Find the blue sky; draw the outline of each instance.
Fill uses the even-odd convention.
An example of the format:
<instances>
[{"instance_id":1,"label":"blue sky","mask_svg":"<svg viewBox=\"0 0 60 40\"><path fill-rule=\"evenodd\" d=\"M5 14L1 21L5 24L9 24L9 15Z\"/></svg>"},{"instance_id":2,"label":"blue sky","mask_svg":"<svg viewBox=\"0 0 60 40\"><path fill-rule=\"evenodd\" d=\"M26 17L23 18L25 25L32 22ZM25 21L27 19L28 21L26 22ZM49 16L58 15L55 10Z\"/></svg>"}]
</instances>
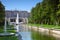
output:
<instances>
[{"instance_id":1,"label":"blue sky","mask_svg":"<svg viewBox=\"0 0 60 40\"><path fill-rule=\"evenodd\" d=\"M23 11L21 10L29 11L29 13L32 8L33 7L39 2L42 2L42 0L1 0L4 5L6 10L18 10Z\"/></svg>"}]
</instances>

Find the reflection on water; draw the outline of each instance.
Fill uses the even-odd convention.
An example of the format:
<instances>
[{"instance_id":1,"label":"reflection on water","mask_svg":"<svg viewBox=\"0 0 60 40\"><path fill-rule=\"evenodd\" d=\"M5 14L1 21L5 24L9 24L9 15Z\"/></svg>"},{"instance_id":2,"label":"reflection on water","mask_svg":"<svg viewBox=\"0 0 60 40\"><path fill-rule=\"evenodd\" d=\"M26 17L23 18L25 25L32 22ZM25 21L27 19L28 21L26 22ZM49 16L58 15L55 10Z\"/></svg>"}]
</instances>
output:
<instances>
[{"instance_id":1,"label":"reflection on water","mask_svg":"<svg viewBox=\"0 0 60 40\"><path fill-rule=\"evenodd\" d=\"M31 40L31 32L20 32L21 36L22 36L22 40Z\"/></svg>"},{"instance_id":2,"label":"reflection on water","mask_svg":"<svg viewBox=\"0 0 60 40\"><path fill-rule=\"evenodd\" d=\"M35 31L31 32L31 36L32 40L55 40L55 38L51 36L44 35L38 32L33 32Z\"/></svg>"},{"instance_id":3,"label":"reflection on water","mask_svg":"<svg viewBox=\"0 0 60 40\"><path fill-rule=\"evenodd\" d=\"M22 26L20 28L20 35L22 36L22 40L59 40L49 35L48 37L48 35L44 35L38 32L32 31L25 30L28 28L26 26L26 28ZM22 30L23 30L23 31L22 32Z\"/></svg>"},{"instance_id":4,"label":"reflection on water","mask_svg":"<svg viewBox=\"0 0 60 40\"><path fill-rule=\"evenodd\" d=\"M19 30L20 28L20 35L23 37L20 39L25 40L31 40L31 33L32 32L28 31L28 29L26 25L20 25Z\"/></svg>"},{"instance_id":5,"label":"reflection on water","mask_svg":"<svg viewBox=\"0 0 60 40\"><path fill-rule=\"evenodd\" d=\"M56 40L54 37L41 34L37 32L32 31L30 32L20 32L21 36L22 36L22 40Z\"/></svg>"}]
</instances>

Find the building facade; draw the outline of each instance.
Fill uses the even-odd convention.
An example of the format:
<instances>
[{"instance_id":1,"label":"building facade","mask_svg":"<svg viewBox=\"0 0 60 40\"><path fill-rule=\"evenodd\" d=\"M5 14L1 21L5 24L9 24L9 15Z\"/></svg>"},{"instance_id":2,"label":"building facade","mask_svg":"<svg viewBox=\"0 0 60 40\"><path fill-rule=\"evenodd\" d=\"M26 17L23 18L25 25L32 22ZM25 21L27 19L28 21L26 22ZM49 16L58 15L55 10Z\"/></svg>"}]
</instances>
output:
<instances>
[{"instance_id":1,"label":"building facade","mask_svg":"<svg viewBox=\"0 0 60 40\"><path fill-rule=\"evenodd\" d=\"M14 10L16 11L11 11L7 10L6 12L5 10L5 15L7 20L10 25L17 23L16 22L17 12L19 15L19 23L28 23L28 19L30 15L30 13L26 11L18 11Z\"/></svg>"}]
</instances>

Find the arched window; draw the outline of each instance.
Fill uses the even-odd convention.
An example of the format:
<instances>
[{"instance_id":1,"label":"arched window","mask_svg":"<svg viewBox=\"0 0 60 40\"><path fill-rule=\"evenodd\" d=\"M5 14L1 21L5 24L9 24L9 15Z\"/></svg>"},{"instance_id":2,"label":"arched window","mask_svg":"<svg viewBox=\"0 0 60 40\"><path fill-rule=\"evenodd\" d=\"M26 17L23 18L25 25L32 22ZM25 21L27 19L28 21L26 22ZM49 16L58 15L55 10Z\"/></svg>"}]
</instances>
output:
<instances>
[{"instance_id":1,"label":"arched window","mask_svg":"<svg viewBox=\"0 0 60 40\"><path fill-rule=\"evenodd\" d=\"M19 19L19 22L22 22L23 20L24 19Z\"/></svg>"},{"instance_id":2,"label":"arched window","mask_svg":"<svg viewBox=\"0 0 60 40\"><path fill-rule=\"evenodd\" d=\"M17 20L13 19L10 19L10 22L15 22Z\"/></svg>"}]
</instances>

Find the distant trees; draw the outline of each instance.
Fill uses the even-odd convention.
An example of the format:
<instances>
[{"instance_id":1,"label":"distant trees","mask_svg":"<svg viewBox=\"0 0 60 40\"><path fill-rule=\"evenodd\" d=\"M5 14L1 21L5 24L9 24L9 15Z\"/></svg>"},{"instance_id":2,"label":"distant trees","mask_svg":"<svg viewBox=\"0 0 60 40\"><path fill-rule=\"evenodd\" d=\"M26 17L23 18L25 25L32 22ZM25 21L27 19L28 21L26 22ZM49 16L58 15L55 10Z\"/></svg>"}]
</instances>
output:
<instances>
[{"instance_id":1,"label":"distant trees","mask_svg":"<svg viewBox=\"0 0 60 40\"><path fill-rule=\"evenodd\" d=\"M4 23L4 14L5 16L4 12L5 14L5 8L3 4L2 4L0 0L0 25L1 27Z\"/></svg>"},{"instance_id":2,"label":"distant trees","mask_svg":"<svg viewBox=\"0 0 60 40\"><path fill-rule=\"evenodd\" d=\"M52 24L56 25L57 23L59 26L60 22L60 0L43 0L43 2L39 3L37 3L35 7L33 7L31 11L31 15L30 19L31 23L35 23L44 24L50 24L48 25Z\"/></svg>"}]
</instances>

